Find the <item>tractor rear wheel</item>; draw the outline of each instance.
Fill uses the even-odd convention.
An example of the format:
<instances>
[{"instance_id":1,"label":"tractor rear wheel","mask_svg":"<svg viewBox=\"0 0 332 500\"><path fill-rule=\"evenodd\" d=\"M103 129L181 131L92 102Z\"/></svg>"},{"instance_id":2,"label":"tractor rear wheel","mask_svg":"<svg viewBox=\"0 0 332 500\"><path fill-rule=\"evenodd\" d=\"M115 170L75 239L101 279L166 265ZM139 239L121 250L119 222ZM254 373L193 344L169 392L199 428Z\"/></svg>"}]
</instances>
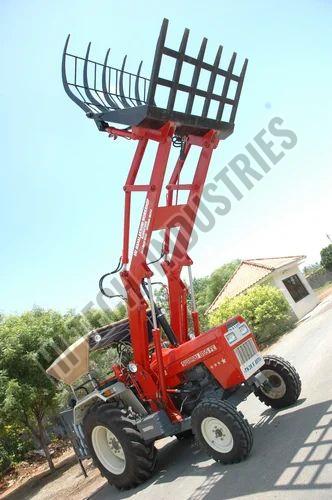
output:
<instances>
[{"instance_id":1,"label":"tractor rear wheel","mask_svg":"<svg viewBox=\"0 0 332 500\"><path fill-rule=\"evenodd\" d=\"M120 489L128 489L134 487L148 479L151 475L155 467L156 457L156 450L154 445L147 445L142 438L135 424L135 422L126 409L115 408L108 404L103 404L92 409L86 416L84 420L84 430L87 443L93 460L95 464L99 469L102 475L108 479L109 483Z\"/></svg>"},{"instance_id":2,"label":"tractor rear wheel","mask_svg":"<svg viewBox=\"0 0 332 500\"><path fill-rule=\"evenodd\" d=\"M267 377L269 384L269 388L260 387L255 390L255 395L264 403L274 409L279 409L287 407L295 403L299 397L301 392L301 381L299 375L294 367L287 361L280 357L271 355L272 356L264 356L265 364L260 371Z\"/></svg>"},{"instance_id":3,"label":"tractor rear wheel","mask_svg":"<svg viewBox=\"0 0 332 500\"><path fill-rule=\"evenodd\" d=\"M250 452L253 442L253 438L251 428L247 421L239 411L232 405L225 401L210 399L203 401L197 405L192 414L191 418L193 431L198 445L210 456L215 460L224 464L236 463L245 459Z\"/></svg>"}]
</instances>

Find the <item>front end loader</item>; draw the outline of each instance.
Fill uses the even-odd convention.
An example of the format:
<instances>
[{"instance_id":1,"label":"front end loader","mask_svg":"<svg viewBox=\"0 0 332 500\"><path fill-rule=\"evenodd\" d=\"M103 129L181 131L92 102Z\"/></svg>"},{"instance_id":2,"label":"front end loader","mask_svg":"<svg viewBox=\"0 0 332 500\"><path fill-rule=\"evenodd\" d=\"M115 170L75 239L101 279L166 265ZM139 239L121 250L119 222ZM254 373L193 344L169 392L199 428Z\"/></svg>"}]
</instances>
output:
<instances>
[{"instance_id":1,"label":"front end loader","mask_svg":"<svg viewBox=\"0 0 332 500\"><path fill-rule=\"evenodd\" d=\"M136 141L137 145L124 187L124 227L121 259L115 271L105 274L99 281L100 291L108 297L113 297L104 286L105 279L114 272L119 273L125 292L123 298L127 304L128 318L92 331L74 343L48 369L48 374L72 386L74 395L69 412L70 426L83 456L91 456L103 475L117 488L126 489L136 486L149 478L154 471L156 460L155 440L174 435L180 439L194 435L199 446L215 460L224 464L239 462L249 455L253 442L252 429L236 406L252 393L270 407L277 409L293 404L300 396L301 382L296 370L285 360L276 356L262 356L250 327L242 316L237 316L205 332L201 330L194 294L189 245L212 155L220 142L232 134L247 65L246 59L239 71L235 71L236 53L230 58L228 65L221 67L223 47L219 46L213 63L205 62L206 37L202 42L196 57L186 54L189 30L185 29L178 50L167 47L166 40L168 22L164 19L157 43L150 79L141 75L142 62L137 73L127 72L125 56L121 69L113 68L108 63L110 50L101 64L90 58L90 43L84 58L69 53L69 36L65 46L62 63L62 77L65 92L97 126L98 130L113 138L124 138ZM163 236L159 262L164 275L169 302L169 320L157 305L154 296L152 263L147 261L154 231ZM89 356L91 352L115 347L119 354L117 363L110 367L112 375L105 380L99 380L90 373ZM146 192L136 240L131 247L129 237L133 213L131 201L135 192ZM147 146L152 141L158 145L149 179L143 185L136 182ZM178 147L179 155L169 176L167 169L170 152L173 146ZM187 163L193 148L199 151L197 166ZM181 173L191 171L191 183L181 182ZM187 283L182 276L183 267L188 269Z\"/></svg>"}]
</instances>

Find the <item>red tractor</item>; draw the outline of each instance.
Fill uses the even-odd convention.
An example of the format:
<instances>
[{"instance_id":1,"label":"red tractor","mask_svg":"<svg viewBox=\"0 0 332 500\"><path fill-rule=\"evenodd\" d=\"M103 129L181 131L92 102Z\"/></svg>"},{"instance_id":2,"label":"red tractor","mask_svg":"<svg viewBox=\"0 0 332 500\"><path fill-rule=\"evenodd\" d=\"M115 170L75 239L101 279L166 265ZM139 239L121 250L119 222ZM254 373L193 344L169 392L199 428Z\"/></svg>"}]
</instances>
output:
<instances>
[{"instance_id":1,"label":"red tractor","mask_svg":"<svg viewBox=\"0 0 332 500\"><path fill-rule=\"evenodd\" d=\"M198 444L212 458L224 464L239 462L249 455L253 442L252 429L236 406L252 392L263 402L276 410L292 404L300 397L301 383L296 370L285 360L275 356L262 357L249 326L241 316L233 317L223 324L202 333L195 302L191 272L192 261L187 253L211 157L220 140L226 139L232 132L248 60L246 59L240 72L234 73L236 54L234 53L226 69L220 67L222 47L220 47L212 64L203 60L207 42L204 37L197 57L186 55L186 47L190 30L185 29L178 51L165 46L168 21L164 20L160 31L150 79L141 76L141 63L136 75L125 70L126 57L120 70L108 65L109 50L103 64L90 59L90 45L83 59L68 52L69 36L65 46L62 65L63 84L67 95L94 120L99 130L113 138L125 138L137 141L137 147L124 188L124 229L122 255L116 271L119 272L125 291L128 319L94 330L70 346L48 369L49 374L71 385L75 395L70 414L71 426L84 457L90 454L101 472L115 486L122 489L134 487L149 478L155 467L156 451L153 442L166 436L182 438L193 434ZM153 231L163 235L160 263L167 282L170 321L155 303L152 278L153 274L148 257ZM117 347L120 361L112 367L112 377L102 381L96 379L89 372L89 351ZM136 239L132 249L130 243L131 197L134 192L147 192ZM155 141L158 146L150 178L145 184L138 184L136 181L148 142ZM180 177L192 148L199 148L199 158L190 183L181 183ZM168 179L165 177L171 146L179 147L179 156ZM173 75L170 80L163 73L165 56L173 62ZM74 388L75 382L88 374L92 390L88 391L85 384ZM183 83L181 76L185 65L190 65L191 83ZM183 267L189 268L188 287L181 277ZM200 82L202 70L209 75L205 89ZM105 296L111 296L102 284L109 273L100 279L100 289ZM182 191L187 193L185 202L179 202L179 195ZM81 398L77 397L82 386L88 392ZM163 187L166 191L166 202L161 203ZM198 111L197 100L202 104Z\"/></svg>"}]
</instances>

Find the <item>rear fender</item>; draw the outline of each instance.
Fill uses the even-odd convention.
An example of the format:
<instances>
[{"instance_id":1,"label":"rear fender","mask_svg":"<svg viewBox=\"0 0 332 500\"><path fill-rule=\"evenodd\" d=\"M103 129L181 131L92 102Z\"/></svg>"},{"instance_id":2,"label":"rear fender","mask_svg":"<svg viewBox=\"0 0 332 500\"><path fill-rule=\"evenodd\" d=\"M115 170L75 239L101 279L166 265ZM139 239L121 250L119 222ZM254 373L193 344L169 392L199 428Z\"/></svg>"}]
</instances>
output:
<instances>
[{"instance_id":1,"label":"rear fender","mask_svg":"<svg viewBox=\"0 0 332 500\"><path fill-rule=\"evenodd\" d=\"M82 425L84 418L90 407L98 402L102 404L107 402L115 397L121 400L126 407L131 407L138 415L144 416L148 413L134 393L121 382L117 382L100 391L96 389L94 391L78 401L74 408L73 414L74 424L77 426Z\"/></svg>"}]
</instances>

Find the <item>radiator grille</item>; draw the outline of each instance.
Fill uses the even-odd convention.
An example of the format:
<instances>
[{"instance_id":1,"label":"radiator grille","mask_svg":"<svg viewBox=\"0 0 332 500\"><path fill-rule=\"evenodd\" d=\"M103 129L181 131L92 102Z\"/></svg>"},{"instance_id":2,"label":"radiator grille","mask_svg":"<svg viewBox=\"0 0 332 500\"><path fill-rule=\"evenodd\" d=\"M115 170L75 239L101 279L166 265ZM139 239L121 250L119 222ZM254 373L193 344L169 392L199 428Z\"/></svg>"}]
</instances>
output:
<instances>
[{"instance_id":1,"label":"radiator grille","mask_svg":"<svg viewBox=\"0 0 332 500\"><path fill-rule=\"evenodd\" d=\"M234 349L236 355L241 365L243 365L250 359L258 352L255 344L254 342L251 338L246 341Z\"/></svg>"}]
</instances>

